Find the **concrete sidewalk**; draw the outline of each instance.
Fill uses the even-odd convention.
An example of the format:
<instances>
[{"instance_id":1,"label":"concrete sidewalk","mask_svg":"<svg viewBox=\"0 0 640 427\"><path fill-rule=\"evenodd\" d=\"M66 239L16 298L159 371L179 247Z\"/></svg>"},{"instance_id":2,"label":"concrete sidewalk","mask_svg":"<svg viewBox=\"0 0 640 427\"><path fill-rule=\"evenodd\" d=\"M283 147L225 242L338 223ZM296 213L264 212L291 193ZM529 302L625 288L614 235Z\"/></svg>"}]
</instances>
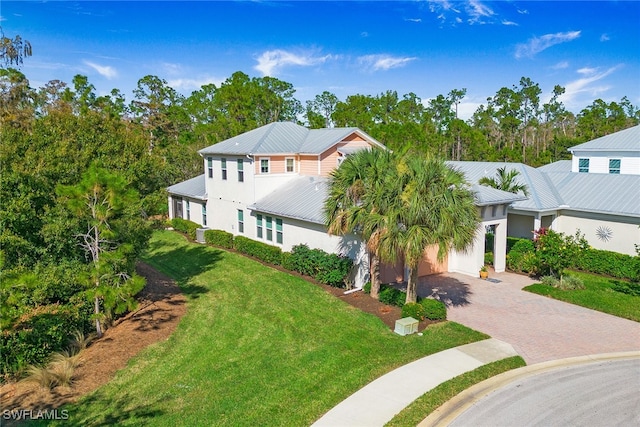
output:
<instances>
[{"instance_id":1,"label":"concrete sidewalk","mask_svg":"<svg viewBox=\"0 0 640 427\"><path fill-rule=\"evenodd\" d=\"M420 396L444 382L464 373L475 369L485 364L518 355L511 345L496 339L489 339L446 350L423 358L403 366L373 381L336 406L315 422L313 426L334 426L365 427L382 426Z\"/></svg>"}]
</instances>

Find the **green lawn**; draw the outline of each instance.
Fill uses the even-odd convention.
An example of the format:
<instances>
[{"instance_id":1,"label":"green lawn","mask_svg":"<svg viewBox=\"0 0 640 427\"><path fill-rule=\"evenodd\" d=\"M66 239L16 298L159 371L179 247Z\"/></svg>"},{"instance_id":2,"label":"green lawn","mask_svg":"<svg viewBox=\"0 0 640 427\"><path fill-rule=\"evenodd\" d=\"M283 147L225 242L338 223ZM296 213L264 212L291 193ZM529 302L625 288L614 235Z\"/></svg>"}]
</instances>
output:
<instances>
[{"instance_id":1,"label":"green lawn","mask_svg":"<svg viewBox=\"0 0 640 427\"><path fill-rule=\"evenodd\" d=\"M528 291L585 307L632 320L640 322L640 296L635 296L615 291L613 288L620 280L579 272L569 272L569 274L580 278L584 283L586 289L582 290L562 290L540 284L536 284L523 288Z\"/></svg>"},{"instance_id":2,"label":"green lawn","mask_svg":"<svg viewBox=\"0 0 640 427\"><path fill-rule=\"evenodd\" d=\"M422 336L415 335L403 337L396 335L377 318L359 311L328 294L320 288L301 279L262 265L239 255L188 242L178 233L162 231L154 234L144 260L175 279L188 296L188 311L171 338L146 349L108 384L75 404L67 407L71 419L63 425L187 425L246 426L289 425L306 426L361 387L390 370L431 353L486 338L483 334L452 322L446 322L429 327Z\"/></svg>"}]
</instances>

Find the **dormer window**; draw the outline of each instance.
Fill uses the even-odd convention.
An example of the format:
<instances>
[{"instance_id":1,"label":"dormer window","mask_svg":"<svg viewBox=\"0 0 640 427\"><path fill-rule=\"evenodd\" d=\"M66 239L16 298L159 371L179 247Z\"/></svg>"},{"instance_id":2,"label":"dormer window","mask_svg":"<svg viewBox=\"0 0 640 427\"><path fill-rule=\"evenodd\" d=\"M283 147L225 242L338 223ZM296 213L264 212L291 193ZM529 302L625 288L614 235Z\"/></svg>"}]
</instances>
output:
<instances>
[{"instance_id":1,"label":"dormer window","mask_svg":"<svg viewBox=\"0 0 640 427\"><path fill-rule=\"evenodd\" d=\"M609 159L609 173L612 174L620 174L621 160L622 159Z\"/></svg>"},{"instance_id":2,"label":"dormer window","mask_svg":"<svg viewBox=\"0 0 640 427\"><path fill-rule=\"evenodd\" d=\"M581 173L588 173L589 171L589 158L580 158L578 162L579 163L578 168L578 172Z\"/></svg>"}]
</instances>

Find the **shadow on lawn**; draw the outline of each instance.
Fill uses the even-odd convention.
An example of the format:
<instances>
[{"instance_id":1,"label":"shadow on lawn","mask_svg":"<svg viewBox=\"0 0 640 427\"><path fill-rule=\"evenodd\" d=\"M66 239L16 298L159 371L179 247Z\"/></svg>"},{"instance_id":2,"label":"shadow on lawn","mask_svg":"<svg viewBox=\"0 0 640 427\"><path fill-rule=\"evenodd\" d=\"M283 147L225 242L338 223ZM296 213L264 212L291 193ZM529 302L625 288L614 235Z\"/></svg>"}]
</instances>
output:
<instances>
[{"instance_id":1,"label":"shadow on lawn","mask_svg":"<svg viewBox=\"0 0 640 427\"><path fill-rule=\"evenodd\" d=\"M144 404L138 404L134 407L131 407L131 402L136 400L133 397L126 393L118 397L117 400L103 396L99 393L94 393L76 405L67 408L69 419L62 424L68 426L84 426L88 425L99 426L108 426L121 425L125 423L143 425L151 423L152 418L162 415L163 411L159 409L160 405L156 402ZM101 407L109 400L108 411L96 410L91 410L92 406ZM76 414L73 409L78 406L83 407L89 413Z\"/></svg>"},{"instance_id":2,"label":"shadow on lawn","mask_svg":"<svg viewBox=\"0 0 640 427\"><path fill-rule=\"evenodd\" d=\"M204 245L189 244L181 245L167 251L167 246L166 242L160 241L154 241L149 244L148 255L143 259L148 263L162 272L173 278L180 287L184 295L191 299L197 299L199 295L208 292L206 287L191 283L190 279L206 271L213 269L216 265L224 256L224 252Z\"/></svg>"}]
</instances>

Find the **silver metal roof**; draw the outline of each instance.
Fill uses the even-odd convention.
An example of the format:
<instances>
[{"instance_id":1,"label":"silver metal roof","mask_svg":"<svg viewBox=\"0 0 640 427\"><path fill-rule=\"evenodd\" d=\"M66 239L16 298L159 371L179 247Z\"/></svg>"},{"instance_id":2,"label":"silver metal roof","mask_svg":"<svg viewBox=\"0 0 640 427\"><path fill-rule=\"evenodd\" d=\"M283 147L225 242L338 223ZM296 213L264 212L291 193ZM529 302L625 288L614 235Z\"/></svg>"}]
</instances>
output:
<instances>
[{"instance_id":1,"label":"silver metal roof","mask_svg":"<svg viewBox=\"0 0 640 427\"><path fill-rule=\"evenodd\" d=\"M342 141L348 136L355 133L377 146L384 147L382 144L357 128L353 127L347 128L309 129L291 122L274 122L207 147L198 152L203 155L212 154L259 155L292 154L320 154L336 144Z\"/></svg>"},{"instance_id":2,"label":"silver metal roof","mask_svg":"<svg viewBox=\"0 0 640 427\"><path fill-rule=\"evenodd\" d=\"M328 195L328 179L321 177L304 177L299 177L276 189L268 195L248 207L251 210L280 216L288 218L292 218L314 223L321 224L325 224L324 207L324 203Z\"/></svg>"},{"instance_id":3,"label":"silver metal roof","mask_svg":"<svg viewBox=\"0 0 640 427\"><path fill-rule=\"evenodd\" d=\"M563 198L564 202L560 208L581 211L596 212L636 217L640 217L640 175L608 174L558 172L547 174L549 178Z\"/></svg>"},{"instance_id":4,"label":"silver metal roof","mask_svg":"<svg viewBox=\"0 0 640 427\"><path fill-rule=\"evenodd\" d=\"M571 147L567 150L571 152L578 151L625 151L640 152L640 125L639 125L592 140L576 146Z\"/></svg>"},{"instance_id":5,"label":"silver metal roof","mask_svg":"<svg viewBox=\"0 0 640 427\"><path fill-rule=\"evenodd\" d=\"M193 198L201 200L206 200L207 196L205 184L205 175L203 174L198 176L182 182L173 185L167 188L167 190L170 194L175 195Z\"/></svg>"},{"instance_id":6,"label":"silver metal roof","mask_svg":"<svg viewBox=\"0 0 640 427\"><path fill-rule=\"evenodd\" d=\"M470 187L474 195L476 206L484 206L500 204L510 204L517 201L525 200L527 197L522 194L516 194L500 190L491 187L475 184Z\"/></svg>"},{"instance_id":7,"label":"silver metal roof","mask_svg":"<svg viewBox=\"0 0 640 427\"><path fill-rule=\"evenodd\" d=\"M538 170L546 173L555 172L571 172L572 168L572 160L561 160L537 168Z\"/></svg>"},{"instance_id":8,"label":"silver metal roof","mask_svg":"<svg viewBox=\"0 0 640 427\"><path fill-rule=\"evenodd\" d=\"M515 209L531 211L544 211L554 209L563 204L562 199L546 175L546 174L532 167L519 163L487 162L478 162L448 161L447 164L462 172L470 184L477 184L480 178L485 177L495 177L497 173L498 168L506 167L507 171L514 169L520 173L516 178L517 183L526 185L530 196L524 200L514 202L512 206Z\"/></svg>"}]
</instances>

